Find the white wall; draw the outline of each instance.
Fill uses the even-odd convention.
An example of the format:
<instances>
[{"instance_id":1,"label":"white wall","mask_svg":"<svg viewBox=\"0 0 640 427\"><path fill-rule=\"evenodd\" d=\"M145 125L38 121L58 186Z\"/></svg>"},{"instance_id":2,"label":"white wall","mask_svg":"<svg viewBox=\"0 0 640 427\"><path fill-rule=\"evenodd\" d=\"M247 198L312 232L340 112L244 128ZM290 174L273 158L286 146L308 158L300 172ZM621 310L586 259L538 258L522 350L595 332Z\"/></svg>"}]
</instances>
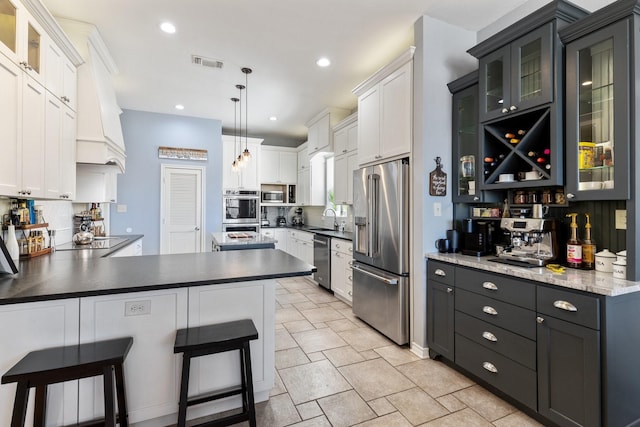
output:
<instances>
[{"instance_id":1,"label":"white wall","mask_svg":"<svg viewBox=\"0 0 640 427\"><path fill-rule=\"evenodd\" d=\"M411 343L413 351L424 355L426 347L426 270L425 253L434 251L433 243L437 238L444 237L445 230L452 228L453 208L451 200L451 119L452 115L451 96L446 84L472 71L477 68L477 60L465 52L476 44L476 33L464 30L427 16L422 16L414 25L416 51L414 59L414 131L412 191L413 197L412 215L413 221L412 238L412 332ZM447 174L447 197L435 197L428 194L429 172L435 170L435 157L441 157L444 170ZM442 203L442 216L434 217L433 212L433 203Z\"/></svg>"}]
</instances>

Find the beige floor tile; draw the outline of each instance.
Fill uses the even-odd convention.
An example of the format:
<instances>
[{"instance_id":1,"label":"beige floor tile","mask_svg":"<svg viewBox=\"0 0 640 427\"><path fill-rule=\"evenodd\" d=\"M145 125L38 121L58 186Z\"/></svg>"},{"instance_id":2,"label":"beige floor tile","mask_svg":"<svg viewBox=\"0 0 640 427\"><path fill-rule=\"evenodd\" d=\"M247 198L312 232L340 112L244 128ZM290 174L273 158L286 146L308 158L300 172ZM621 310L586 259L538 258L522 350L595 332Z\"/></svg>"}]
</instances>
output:
<instances>
[{"instance_id":1,"label":"beige floor tile","mask_svg":"<svg viewBox=\"0 0 640 427\"><path fill-rule=\"evenodd\" d=\"M281 288L276 288L275 293L277 295L289 294L290 293L287 289L280 287Z\"/></svg>"},{"instance_id":2,"label":"beige floor tile","mask_svg":"<svg viewBox=\"0 0 640 427\"><path fill-rule=\"evenodd\" d=\"M344 319L344 316L334 309L329 306L325 307L303 310L301 312L309 322L314 323L322 322L326 322L334 320Z\"/></svg>"},{"instance_id":3,"label":"beige floor tile","mask_svg":"<svg viewBox=\"0 0 640 427\"><path fill-rule=\"evenodd\" d=\"M454 393L455 397L477 412L486 419L492 422L517 411L514 407L477 384L473 386Z\"/></svg>"},{"instance_id":4,"label":"beige floor tile","mask_svg":"<svg viewBox=\"0 0 640 427\"><path fill-rule=\"evenodd\" d=\"M275 356L275 365L277 369L282 369L303 364L310 363L309 359L306 355L298 346L294 348L286 349L284 350L276 351Z\"/></svg>"},{"instance_id":5,"label":"beige floor tile","mask_svg":"<svg viewBox=\"0 0 640 427\"><path fill-rule=\"evenodd\" d=\"M351 306L350 306L344 302L339 300L334 302L328 303L330 304L328 305L337 310L347 310L345 309L351 310Z\"/></svg>"},{"instance_id":6,"label":"beige floor tile","mask_svg":"<svg viewBox=\"0 0 640 427\"><path fill-rule=\"evenodd\" d=\"M462 410L435 420L429 422L420 426L421 427L492 427L492 424L487 421L482 417L469 408L467 408Z\"/></svg>"},{"instance_id":7,"label":"beige floor tile","mask_svg":"<svg viewBox=\"0 0 640 427\"><path fill-rule=\"evenodd\" d=\"M543 425L539 423L525 414L521 412L516 412L505 417L495 421L492 423L497 427L543 427Z\"/></svg>"},{"instance_id":8,"label":"beige floor tile","mask_svg":"<svg viewBox=\"0 0 640 427\"><path fill-rule=\"evenodd\" d=\"M456 371L450 368L441 362L429 359L425 359L398 366L397 369L422 388L430 395L435 398L461 390L474 384L472 381Z\"/></svg>"},{"instance_id":9,"label":"beige floor tile","mask_svg":"<svg viewBox=\"0 0 640 427\"><path fill-rule=\"evenodd\" d=\"M399 410L406 419L414 425L416 425L427 422L445 415L449 414L449 411L421 389L416 387L387 397L388 401Z\"/></svg>"},{"instance_id":10,"label":"beige floor tile","mask_svg":"<svg viewBox=\"0 0 640 427\"><path fill-rule=\"evenodd\" d=\"M327 360L320 361L294 367L282 369L279 372L283 382L292 400L296 404L303 403L348 390L352 388L336 368Z\"/></svg>"},{"instance_id":11,"label":"beige floor tile","mask_svg":"<svg viewBox=\"0 0 640 427\"><path fill-rule=\"evenodd\" d=\"M420 360L420 358L410 351L408 347L400 347L396 345L390 345L385 347L377 348L374 351L379 354L392 365L396 366Z\"/></svg>"},{"instance_id":12,"label":"beige floor tile","mask_svg":"<svg viewBox=\"0 0 640 427\"><path fill-rule=\"evenodd\" d=\"M332 426L337 427L346 427L372 419L377 416L373 411L361 397L353 389L345 392L326 397L318 400L319 404Z\"/></svg>"},{"instance_id":13,"label":"beige floor tile","mask_svg":"<svg viewBox=\"0 0 640 427\"><path fill-rule=\"evenodd\" d=\"M298 310L304 310L309 309L318 308L318 305L312 302L307 299L307 301L298 303L294 303L293 306Z\"/></svg>"},{"instance_id":14,"label":"beige floor tile","mask_svg":"<svg viewBox=\"0 0 640 427\"><path fill-rule=\"evenodd\" d=\"M364 359L369 360L380 358L381 358L381 356L373 350L366 350L359 353L361 354L361 355Z\"/></svg>"},{"instance_id":15,"label":"beige floor tile","mask_svg":"<svg viewBox=\"0 0 640 427\"><path fill-rule=\"evenodd\" d=\"M297 342L291 336L286 329L280 329L275 331L275 350L278 351L296 347L298 346Z\"/></svg>"},{"instance_id":16,"label":"beige floor tile","mask_svg":"<svg viewBox=\"0 0 640 427\"><path fill-rule=\"evenodd\" d=\"M300 415L293 404L288 394L284 394L272 397L266 402L266 405L256 405L256 420L258 425L273 427L282 427L287 426L296 422L301 421Z\"/></svg>"},{"instance_id":17,"label":"beige floor tile","mask_svg":"<svg viewBox=\"0 0 640 427\"><path fill-rule=\"evenodd\" d=\"M277 371L276 371L275 375L274 386L270 391L270 397L285 393L286 393L286 389Z\"/></svg>"},{"instance_id":18,"label":"beige floor tile","mask_svg":"<svg viewBox=\"0 0 640 427\"><path fill-rule=\"evenodd\" d=\"M315 352L348 345L341 337L329 328L325 328L321 329L300 332L292 334L292 336L295 340L306 353Z\"/></svg>"},{"instance_id":19,"label":"beige floor tile","mask_svg":"<svg viewBox=\"0 0 640 427\"><path fill-rule=\"evenodd\" d=\"M316 323L313 323L314 328L319 329L329 328L328 327L328 325L324 322L320 322Z\"/></svg>"},{"instance_id":20,"label":"beige floor tile","mask_svg":"<svg viewBox=\"0 0 640 427\"><path fill-rule=\"evenodd\" d=\"M281 304L292 304L305 302L309 302L308 298L304 295L300 293L296 292L294 293L280 294L276 294L276 300Z\"/></svg>"},{"instance_id":21,"label":"beige floor tile","mask_svg":"<svg viewBox=\"0 0 640 427\"><path fill-rule=\"evenodd\" d=\"M285 328L283 324L279 323L277 323L276 325L275 323L275 328L276 330L280 329L284 329Z\"/></svg>"},{"instance_id":22,"label":"beige floor tile","mask_svg":"<svg viewBox=\"0 0 640 427\"><path fill-rule=\"evenodd\" d=\"M373 360L367 361L345 366L338 368L341 373L353 386L360 395L367 401L399 392L415 387L413 383L382 359L378 358Z\"/></svg>"},{"instance_id":23,"label":"beige floor tile","mask_svg":"<svg viewBox=\"0 0 640 427\"><path fill-rule=\"evenodd\" d=\"M294 321L305 320L305 319L302 315L297 309L293 308L281 308L276 310L275 319L276 323L285 323Z\"/></svg>"},{"instance_id":24,"label":"beige floor tile","mask_svg":"<svg viewBox=\"0 0 640 427\"><path fill-rule=\"evenodd\" d=\"M299 423L293 424L292 427L332 427L330 423L325 416L320 416L322 417L317 417L312 419L306 420Z\"/></svg>"},{"instance_id":25,"label":"beige floor tile","mask_svg":"<svg viewBox=\"0 0 640 427\"><path fill-rule=\"evenodd\" d=\"M375 399L368 402L369 405L379 417L397 411L397 409L384 397Z\"/></svg>"},{"instance_id":26,"label":"beige floor tile","mask_svg":"<svg viewBox=\"0 0 640 427\"><path fill-rule=\"evenodd\" d=\"M308 353L307 356L313 362L314 362L327 359L323 352L319 351L318 352Z\"/></svg>"},{"instance_id":27,"label":"beige floor tile","mask_svg":"<svg viewBox=\"0 0 640 427\"><path fill-rule=\"evenodd\" d=\"M368 325L353 314L352 308L348 308L344 309L339 309L338 311L346 318L352 321L359 327L368 327Z\"/></svg>"},{"instance_id":28,"label":"beige floor tile","mask_svg":"<svg viewBox=\"0 0 640 427\"><path fill-rule=\"evenodd\" d=\"M344 319L335 320L326 322L327 325L336 332L339 332L359 328L350 320L346 319L342 318Z\"/></svg>"},{"instance_id":29,"label":"beige floor tile","mask_svg":"<svg viewBox=\"0 0 640 427\"><path fill-rule=\"evenodd\" d=\"M411 423L404 418L399 412L395 412L363 423L357 425L357 427L412 427Z\"/></svg>"},{"instance_id":30,"label":"beige floor tile","mask_svg":"<svg viewBox=\"0 0 640 427\"><path fill-rule=\"evenodd\" d=\"M455 412L463 409L467 407L465 404L458 399L452 394L439 397L436 400L450 412Z\"/></svg>"},{"instance_id":31,"label":"beige floor tile","mask_svg":"<svg viewBox=\"0 0 640 427\"><path fill-rule=\"evenodd\" d=\"M283 323L284 327L288 330L289 333L292 333L315 329L313 325L306 320L297 320L295 321Z\"/></svg>"},{"instance_id":32,"label":"beige floor tile","mask_svg":"<svg viewBox=\"0 0 640 427\"><path fill-rule=\"evenodd\" d=\"M278 303L281 309L288 309L295 308L292 304L288 303Z\"/></svg>"},{"instance_id":33,"label":"beige floor tile","mask_svg":"<svg viewBox=\"0 0 640 427\"><path fill-rule=\"evenodd\" d=\"M371 349L388 346L393 343L385 337L372 329L364 328L355 329L339 332L339 335L348 342L358 351L373 350Z\"/></svg>"},{"instance_id":34,"label":"beige floor tile","mask_svg":"<svg viewBox=\"0 0 640 427\"><path fill-rule=\"evenodd\" d=\"M353 348L349 346L345 346L343 347L337 348L324 351L325 356L331 361L334 366L339 367L350 364L364 361L365 359L357 352Z\"/></svg>"},{"instance_id":35,"label":"beige floor tile","mask_svg":"<svg viewBox=\"0 0 640 427\"><path fill-rule=\"evenodd\" d=\"M323 414L322 410L316 401L312 401L310 402L304 403L296 406L296 410L297 409L302 419L305 420L311 419L317 417L322 416Z\"/></svg>"},{"instance_id":36,"label":"beige floor tile","mask_svg":"<svg viewBox=\"0 0 640 427\"><path fill-rule=\"evenodd\" d=\"M315 291L313 292L305 293L305 294L309 300L317 304L324 303L328 303L335 302L335 297L327 292L323 291L317 292L319 291Z\"/></svg>"}]
</instances>

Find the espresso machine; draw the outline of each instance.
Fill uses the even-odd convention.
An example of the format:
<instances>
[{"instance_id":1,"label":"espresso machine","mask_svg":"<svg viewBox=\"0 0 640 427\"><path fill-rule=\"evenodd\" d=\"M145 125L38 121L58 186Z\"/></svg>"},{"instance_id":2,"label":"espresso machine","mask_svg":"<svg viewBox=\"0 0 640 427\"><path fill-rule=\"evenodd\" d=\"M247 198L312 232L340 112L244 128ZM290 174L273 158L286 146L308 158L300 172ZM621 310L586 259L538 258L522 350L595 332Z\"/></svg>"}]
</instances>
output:
<instances>
[{"instance_id":1,"label":"espresso machine","mask_svg":"<svg viewBox=\"0 0 640 427\"><path fill-rule=\"evenodd\" d=\"M499 253L496 261L511 264L534 267L543 266L558 258L557 229L556 221L552 218L502 218L499 226L509 234L510 244Z\"/></svg>"}]
</instances>

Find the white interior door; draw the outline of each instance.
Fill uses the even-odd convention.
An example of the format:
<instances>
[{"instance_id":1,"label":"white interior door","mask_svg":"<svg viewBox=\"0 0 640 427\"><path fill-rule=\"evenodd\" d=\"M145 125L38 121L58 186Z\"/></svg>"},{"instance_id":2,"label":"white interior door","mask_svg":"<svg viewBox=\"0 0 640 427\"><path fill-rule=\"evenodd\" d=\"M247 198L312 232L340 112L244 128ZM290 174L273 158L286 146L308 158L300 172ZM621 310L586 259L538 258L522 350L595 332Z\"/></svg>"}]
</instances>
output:
<instances>
[{"instance_id":1,"label":"white interior door","mask_svg":"<svg viewBox=\"0 0 640 427\"><path fill-rule=\"evenodd\" d=\"M204 211L204 168L192 167L181 167L162 165L161 219L161 235L160 250L161 254L171 254L200 252L204 250Z\"/></svg>"}]
</instances>

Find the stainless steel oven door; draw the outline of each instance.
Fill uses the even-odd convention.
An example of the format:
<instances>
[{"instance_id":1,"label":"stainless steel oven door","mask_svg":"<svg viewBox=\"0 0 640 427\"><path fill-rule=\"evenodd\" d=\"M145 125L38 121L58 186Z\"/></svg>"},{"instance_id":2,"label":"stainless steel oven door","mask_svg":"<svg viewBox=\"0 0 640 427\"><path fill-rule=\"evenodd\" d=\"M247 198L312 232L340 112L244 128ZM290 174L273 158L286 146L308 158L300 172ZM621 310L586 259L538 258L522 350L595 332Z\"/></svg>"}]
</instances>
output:
<instances>
[{"instance_id":1,"label":"stainless steel oven door","mask_svg":"<svg viewBox=\"0 0 640 427\"><path fill-rule=\"evenodd\" d=\"M259 195L233 194L225 194L223 197L223 224L237 224L258 223L260 222L259 215Z\"/></svg>"}]
</instances>

